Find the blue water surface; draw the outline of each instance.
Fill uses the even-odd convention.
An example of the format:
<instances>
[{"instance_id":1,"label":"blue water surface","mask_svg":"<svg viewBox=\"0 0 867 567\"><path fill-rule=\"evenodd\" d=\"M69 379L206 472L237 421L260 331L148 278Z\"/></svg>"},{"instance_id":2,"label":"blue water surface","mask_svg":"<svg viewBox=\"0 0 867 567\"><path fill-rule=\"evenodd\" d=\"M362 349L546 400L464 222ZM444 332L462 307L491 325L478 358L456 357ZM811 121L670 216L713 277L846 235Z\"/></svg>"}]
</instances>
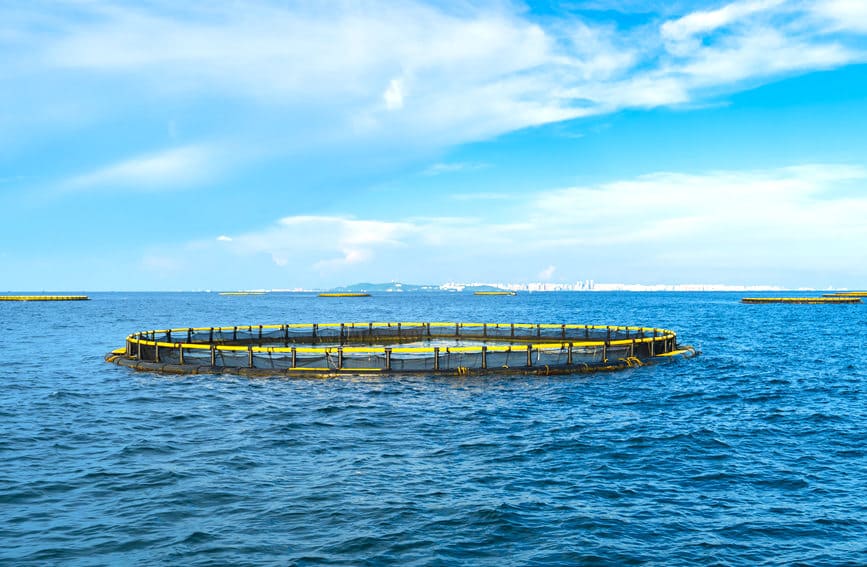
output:
<instances>
[{"instance_id":1,"label":"blue water surface","mask_svg":"<svg viewBox=\"0 0 867 567\"><path fill-rule=\"evenodd\" d=\"M866 305L742 305L738 293L553 293L495 297L442 293L381 294L362 299L323 299L309 293L222 297L214 293L91 293L92 302L0 304L0 563L19 565L183 564L188 565L532 565L611 564L692 565L867 564L867 486ZM184 377L139 373L102 361L132 331L166 327L388 320L608 324L658 326L672 329L704 354L691 360L596 375L451 377L367 377L328 379L259 379L205 375Z\"/></svg>"}]
</instances>

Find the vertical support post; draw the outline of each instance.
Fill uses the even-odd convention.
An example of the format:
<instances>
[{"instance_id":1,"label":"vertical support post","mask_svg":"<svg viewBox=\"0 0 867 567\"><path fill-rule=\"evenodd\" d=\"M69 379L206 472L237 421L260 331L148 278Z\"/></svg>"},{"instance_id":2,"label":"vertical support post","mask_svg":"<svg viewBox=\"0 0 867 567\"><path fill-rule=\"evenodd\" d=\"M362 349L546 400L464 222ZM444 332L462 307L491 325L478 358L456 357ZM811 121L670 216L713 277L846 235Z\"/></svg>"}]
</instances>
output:
<instances>
[{"instance_id":1,"label":"vertical support post","mask_svg":"<svg viewBox=\"0 0 867 567\"><path fill-rule=\"evenodd\" d=\"M187 335L187 343L191 343L192 341L192 328L188 328Z\"/></svg>"},{"instance_id":2,"label":"vertical support post","mask_svg":"<svg viewBox=\"0 0 867 567\"><path fill-rule=\"evenodd\" d=\"M568 345L567 360L567 364L571 366L573 363L573 343L570 342Z\"/></svg>"},{"instance_id":3,"label":"vertical support post","mask_svg":"<svg viewBox=\"0 0 867 567\"><path fill-rule=\"evenodd\" d=\"M385 352L386 366L385 370L390 372L391 368L391 362L392 348L390 347L385 347Z\"/></svg>"},{"instance_id":4,"label":"vertical support post","mask_svg":"<svg viewBox=\"0 0 867 567\"><path fill-rule=\"evenodd\" d=\"M561 339L564 340L565 340L566 336L566 328L565 324L562 324L561 327Z\"/></svg>"},{"instance_id":5,"label":"vertical support post","mask_svg":"<svg viewBox=\"0 0 867 567\"><path fill-rule=\"evenodd\" d=\"M341 323L340 325L339 336L339 343L340 345L344 344L346 338L345 331L345 323Z\"/></svg>"},{"instance_id":6,"label":"vertical support post","mask_svg":"<svg viewBox=\"0 0 867 567\"><path fill-rule=\"evenodd\" d=\"M237 341L237 326L234 326L233 329L233 341Z\"/></svg>"},{"instance_id":7,"label":"vertical support post","mask_svg":"<svg viewBox=\"0 0 867 567\"><path fill-rule=\"evenodd\" d=\"M373 332L373 323L369 321L368 326L368 342L372 342L374 337Z\"/></svg>"},{"instance_id":8,"label":"vertical support post","mask_svg":"<svg viewBox=\"0 0 867 567\"><path fill-rule=\"evenodd\" d=\"M460 337L460 323L456 323L455 326L455 335L456 337Z\"/></svg>"},{"instance_id":9,"label":"vertical support post","mask_svg":"<svg viewBox=\"0 0 867 567\"><path fill-rule=\"evenodd\" d=\"M602 358L602 362L604 363L608 361L607 354L608 347L610 342L606 340L603 344Z\"/></svg>"},{"instance_id":10,"label":"vertical support post","mask_svg":"<svg viewBox=\"0 0 867 567\"><path fill-rule=\"evenodd\" d=\"M297 366L297 358L296 347L293 346L291 349L291 368L296 368Z\"/></svg>"},{"instance_id":11,"label":"vertical support post","mask_svg":"<svg viewBox=\"0 0 867 567\"><path fill-rule=\"evenodd\" d=\"M160 348L158 343L155 343L155 362L159 363L160 361L160 355L159 348Z\"/></svg>"},{"instance_id":12,"label":"vertical support post","mask_svg":"<svg viewBox=\"0 0 867 567\"><path fill-rule=\"evenodd\" d=\"M184 357L183 347L181 343L178 343L177 345L179 357L179 362L180 366L185 364Z\"/></svg>"},{"instance_id":13,"label":"vertical support post","mask_svg":"<svg viewBox=\"0 0 867 567\"><path fill-rule=\"evenodd\" d=\"M527 358L526 363L527 361L527 367L531 367L532 365L532 345L528 345L527 348Z\"/></svg>"},{"instance_id":14,"label":"vertical support post","mask_svg":"<svg viewBox=\"0 0 867 567\"><path fill-rule=\"evenodd\" d=\"M209 343L213 343L214 339L214 331L213 327L211 327L209 333Z\"/></svg>"},{"instance_id":15,"label":"vertical support post","mask_svg":"<svg viewBox=\"0 0 867 567\"><path fill-rule=\"evenodd\" d=\"M630 357L634 357L635 355L635 349L636 341L633 337L630 348Z\"/></svg>"},{"instance_id":16,"label":"vertical support post","mask_svg":"<svg viewBox=\"0 0 867 567\"><path fill-rule=\"evenodd\" d=\"M433 352L434 350L434 360L433 369L435 370L439 370L439 356L440 348L438 347L434 347Z\"/></svg>"},{"instance_id":17,"label":"vertical support post","mask_svg":"<svg viewBox=\"0 0 867 567\"><path fill-rule=\"evenodd\" d=\"M339 345L338 350L338 358L337 369L339 370L343 368L343 347Z\"/></svg>"},{"instance_id":18,"label":"vertical support post","mask_svg":"<svg viewBox=\"0 0 867 567\"><path fill-rule=\"evenodd\" d=\"M487 323L483 323L483 337L487 337Z\"/></svg>"},{"instance_id":19,"label":"vertical support post","mask_svg":"<svg viewBox=\"0 0 867 567\"><path fill-rule=\"evenodd\" d=\"M139 338L136 344L137 344L137 352L136 357L137 361L142 359L141 346L141 339Z\"/></svg>"},{"instance_id":20,"label":"vertical support post","mask_svg":"<svg viewBox=\"0 0 867 567\"><path fill-rule=\"evenodd\" d=\"M210 346L210 363L211 367L216 367L216 347L213 343Z\"/></svg>"},{"instance_id":21,"label":"vertical support post","mask_svg":"<svg viewBox=\"0 0 867 567\"><path fill-rule=\"evenodd\" d=\"M540 338L541 336L541 326L542 325L538 324L536 326L536 334L537 338Z\"/></svg>"},{"instance_id":22,"label":"vertical support post","mask_svg":"<svg viewBox=\"0 0 867 567\"><path fill-rule=\"evenodd\" d=\"M311 342L315 344L316 342L317 335L318 331L318 324L314 323L312 326L312 338Z\"/></svg>"},{"instance_id":23,"label":"vertical support post","mask_svg":"<svg viewBox=\"0 0 867 567\"><path fill-rule=\"evenodd\" d=\"M487 346L482 346L481 349L481 365L482 369L487 369Z\"/></svg>"},{"instance_id":24,"label":"vertical support post","mask_svg":"<svg viewBox=\"0 0 867 567\"><path fill-rule=\"evenodd\" d=\"M250 368L254 368L253 350L253 346L252 345L248 345L248 367Z\"/></svg>"},{"instance_id":25,"label":"vertical support post","mask_svg":"<svg viewBox=\"0 0 867 567\"><path fill-rule=\"evenodd\" d=\"M430 322L428 322L425 324L427 336L428 339L432 338L431 337L431 326Z\"/></svg>"},{"instance_id":26,"label":"vertical support post","mask_svg":"<svg viewBox=\"0 0 867 567\"><path fill-rule=\"evenodd\" d=\"M515 327L514 323L511 323L510 326L511 327L510 331L510 335L513 339L515 336Z\"/></svg>"},{"instance_id":27,"label":"vertical support post","mask_svg":"<svg viewBox=\"0 0 867 567\"><path fill-rule=\"evenodd\" d=\"M171 342L171 331L170 329L166 331L166 342Z\"/></svg>"},{"instance_id":28,"label":"vertical support post","mask_svg":"<svg viewBox=\"0 0 867 567\"><path fill-rule=\"evenodd\" d=\"M399 340L401 337L401 324L399 321L397 324L397 336Z\"/></svg>"}]
</instances>

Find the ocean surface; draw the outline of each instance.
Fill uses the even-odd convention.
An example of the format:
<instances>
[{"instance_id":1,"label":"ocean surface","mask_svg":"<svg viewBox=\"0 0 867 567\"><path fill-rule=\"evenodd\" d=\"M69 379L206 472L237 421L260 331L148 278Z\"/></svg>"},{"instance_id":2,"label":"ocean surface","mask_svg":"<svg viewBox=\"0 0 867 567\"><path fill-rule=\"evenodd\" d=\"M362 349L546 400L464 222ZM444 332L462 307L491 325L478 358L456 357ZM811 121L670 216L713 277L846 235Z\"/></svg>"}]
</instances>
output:
<instances>
[{"instance_id":1,"label":"ocean surface","mask_svg":"<svg viewBox=\"0 0 867 567\"><path fill-rule=\"evenodd\" d=\"M867 305L745 305L732 293L546 293L493 297L440 293L374 294L372 298L328 299L305 293L223 297L215 293L89 293L92 302L0 303L0 565L786 565L867 565ZM680 341L703 351L694 359L597 375L300 379L258 379L205 375L184 377L139 373L102 361L132 331L172 327L371 320L565 323L657 326L676 330Z\"/></svg>"}]
</instances>

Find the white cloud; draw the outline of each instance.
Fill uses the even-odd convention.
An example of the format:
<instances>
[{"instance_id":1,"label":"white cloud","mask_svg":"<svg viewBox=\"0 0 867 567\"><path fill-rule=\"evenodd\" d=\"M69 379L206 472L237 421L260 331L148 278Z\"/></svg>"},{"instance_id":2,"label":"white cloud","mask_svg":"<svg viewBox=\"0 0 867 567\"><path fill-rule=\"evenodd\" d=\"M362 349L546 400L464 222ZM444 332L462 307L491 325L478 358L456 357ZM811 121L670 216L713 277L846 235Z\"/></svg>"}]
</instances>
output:
<instances>
[{"instance_id":1,"label":"white cloud","mask_svg":"<svg viewBox=\"0 0 867 567\"><path fill-rule=\"evenodd\" d=\"M392 79L389 84L383 95L384 102L388 110L397 110L403 107L404 92L403 81L400 79Z\"/></svg>"},{"instance_id":2,"label":"white cloud","mask_svg":"<svg viewBox=\"0 0 867 567\"><path fill-rule=\"evenodd\" d=\"M547 281L551 279L556 271L556 266L550 265L538 274L538 279L543 281Z\"/></svg>"},{"instance_id":3,"label":"white cloud","mask_svg":"<svg viewBox=\"0 0 867 567\"><path fill-rule=\"evenodd\" d=\"M213 174L217 168L216 156L207 148L196 146L187 146L135 157L97 169L69 180L66 185L67 189L78 190L97 188L169 188L182 187L202 180Z\"/></svg>"},{"instance_id":4,"label":"white cloud","mask_svg":"<svg viewBox=\"0 0 867 567\"><path fill-rule=\"evenodd\" d=\"M400 222L327 216L288 216L267 229L238 236L230 245L235 254L262 254L312 279L329 274L339 274L341 281L374 277L386 269L425 281L443 281L447 271L497 280L559 277L568 281L612 273L612 266L643 281L702 280L717 272L734 282L751 281L748 271L783 274L808 267L815 272L859 273L867 277L861 244L867 237L867 168L861 166L817 164L767 170L690 173L664 172L589 186L544 191L522 197L505 217L502 209L490 217L413 218ZM528 274L525 266L551 263L539 274Z\"/></svg>"},{"instance_id":5,"label":"white cloud","mask_svg":"<svg viewBox=\"0 0 867 567\"><path fill-rule=\"evenodd\" d=\"M683 17L667 21L661 27L661 34L664 39L677 42L687 40L695 36L709 33L724 27L744 20L758 13L762 13L782 6L787 0L745 0L733 2L715 10L692 12Z\"/></svg>"},{"instance_id":6,"label":"white cloud","mask_svg":"<svg viewBox=\"0 0 867 567\"><path fill-rule=\"evenodd\" d=\"M131 5L78 4L69 8L69 17L31 13L15 33L0 37L4 47L0 60L12 81L43 75L61 77L70 72L77 77L77 90L63 95L84 105L96 100L117 113L118 102L132 93L142 101L206 99L229 105L240 121L267 111L270 120L255 131L256 144L240 139L237 145L272 147L274 152L293 153L302 139L306 148L384 143L438 148L488 138L516 129L628 108L703 102L707 92L730 92L784 75L864 61L864 52L857 38L838 35L834 31L867 32L863 3L852 0L801 1L741 0L660 22L651 20L629 31L577 17L534 21L529 13L503 2L452 8L411 1L397 3L371 0L363 3L245 3L243 11L230 4L202 4L165 10L162 3ZM234 138L252 135L228 127L219 134Z\"/></svg>"},{"instance_id":7,"label":"white cloud","mask_svg":"<svg viewBox=\"0 0 867 567\"><path fill-rule=\"evenodd\" d=\"M217 241L224 242L232 242L233 240L232 238L226 235L221 235L216 238Z\"/></svg>"},{"instance_id":8,"label":"white cloud","mask_svg":"<svg viewBox=\"0 0 867 567\"><path fill-rule=\"evenodd\" d=\"M849 31L859 33L867 33L867 3L862 0L818 0L812 3L811 8L815 18L826 25L831 31Z\"/></svg>"}]
</instances>

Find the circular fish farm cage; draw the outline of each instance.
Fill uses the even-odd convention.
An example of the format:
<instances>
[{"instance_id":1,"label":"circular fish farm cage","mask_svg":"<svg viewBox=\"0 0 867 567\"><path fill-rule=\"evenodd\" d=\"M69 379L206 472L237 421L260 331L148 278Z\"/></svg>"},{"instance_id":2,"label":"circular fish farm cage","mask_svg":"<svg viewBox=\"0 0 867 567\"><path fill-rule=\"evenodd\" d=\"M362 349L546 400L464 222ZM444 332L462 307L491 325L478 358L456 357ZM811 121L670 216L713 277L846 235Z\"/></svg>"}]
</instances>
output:
<instances>
[{"instance_id":1,"label":"circular fish farm cage","mask_svg":"<svg viewBox=\"0 0 867 567\"><path fill-rule=\"evenodd\" d=\"M137 370L184 374L228 373L249 376L293 376L326 377L345 375L390 374L456 375L487 374L565 374L617 370L696 354L694 348L679 346L674 331L655 328L558 324L476 323L445 322L371 322L367 323L324 323L192 328L143 331L127 336L125 346L106 355L107 361Z\"/></svg>"}]
</instances>

